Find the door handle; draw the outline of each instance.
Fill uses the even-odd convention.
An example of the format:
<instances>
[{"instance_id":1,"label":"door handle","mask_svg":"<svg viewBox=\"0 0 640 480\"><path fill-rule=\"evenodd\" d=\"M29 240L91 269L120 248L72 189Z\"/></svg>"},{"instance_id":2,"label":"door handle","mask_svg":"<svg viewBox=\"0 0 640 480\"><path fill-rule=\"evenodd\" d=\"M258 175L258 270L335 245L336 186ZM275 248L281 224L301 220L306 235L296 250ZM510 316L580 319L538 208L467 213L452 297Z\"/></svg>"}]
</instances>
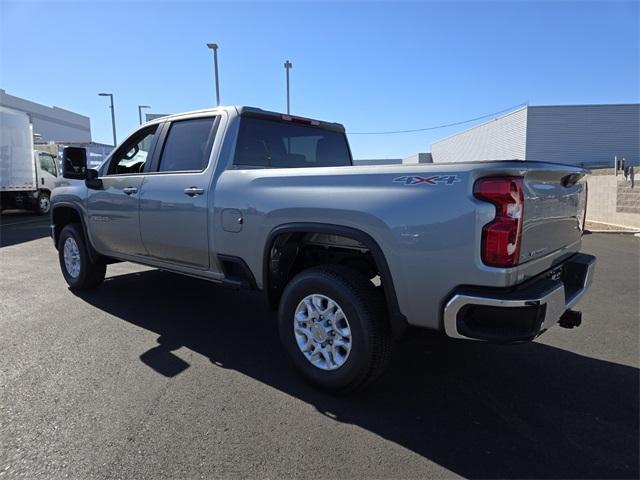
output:
<instances>
[{"instance_id":1,"label":"door handle","mask_svg":"<svg viewBox=\"0 0 640 480\"><path fill-rule=\"evenodd\" d=\"M190 187L184 189L184 194L193 197L198 195L202 195L204 193L204 189L196 187Z\"/></svg>"},{"instance_id":2,"label":"door handle","mask_svg":"<svg viewBox=\"0 0 640 480\"><path fill-rule=\"evenodd\" d=\"M123 192L128 195L131 195L137 193L138 189L135 187L125 187L124 189L123 187Z\"/></svg>"}]
</instances>

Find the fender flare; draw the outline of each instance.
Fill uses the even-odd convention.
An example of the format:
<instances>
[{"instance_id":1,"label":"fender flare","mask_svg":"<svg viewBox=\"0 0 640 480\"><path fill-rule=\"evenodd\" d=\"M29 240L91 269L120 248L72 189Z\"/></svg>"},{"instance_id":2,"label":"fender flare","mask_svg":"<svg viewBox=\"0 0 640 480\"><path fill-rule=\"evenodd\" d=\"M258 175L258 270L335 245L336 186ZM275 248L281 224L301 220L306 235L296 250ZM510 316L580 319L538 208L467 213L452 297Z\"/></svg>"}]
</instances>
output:
<instances>
[{"instance_id":1,"label":"fender flare","mask_svg":"<svg viewBox=\"0 0 640 480\"><path fill-rule=\"evenodd\" d=\"M269 263L270 253L276 238L283 233L320 233L331 234L351 238L363 244L369 249L380 274L384 290L390 325L393 338L398 339L403 335L408 325L407 319L400 310L392 277L384 254L377 242L368 234L361 230L345 226L330 224L306 222L294 222L280 225L271 230L266 239L263 256L263 289L269 295Z\"/></svg>"},{"instance_id":2,"label":"fender flare","mask_svg":"<svg viewBox=\"0 0 640 480\"><path fill-rule=\"evenodd\" d=\"M72 203L64 202L56 202L51 208L51 233L55 248L58 249L57 240L55 237L55 224L53 221L55 210L64 207L75 211L78 215L88 248L87 248L89 256L92 262L96 262L101 256L95 249L88 234L86 222L83 213L77 206Z\"/></svg>"}]
</instances>

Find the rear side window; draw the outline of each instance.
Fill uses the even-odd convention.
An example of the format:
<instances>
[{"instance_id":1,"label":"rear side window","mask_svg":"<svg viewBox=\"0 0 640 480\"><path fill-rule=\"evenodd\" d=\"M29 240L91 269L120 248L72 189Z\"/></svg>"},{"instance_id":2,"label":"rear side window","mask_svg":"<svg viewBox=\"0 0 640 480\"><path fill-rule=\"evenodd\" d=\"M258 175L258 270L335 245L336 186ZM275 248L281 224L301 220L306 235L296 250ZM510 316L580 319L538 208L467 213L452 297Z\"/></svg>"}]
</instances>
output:
<instances>
[{"instance_id":1,"label":"rear side window","mask_svg":"<svg viewBox=\"0 0 640 480\"><path fill-rule=\"evenodd\" d=\"M243 117L241 121L234 162L238 166L287 168L334 166L351 166L351 157L346 138L343 133L312 126L300 125L284 121L277 121L257 118Z\"/></svg>"},{"instance_id":2,"label":"rear side window","mask_svg":"<svg viewBox=\"0 0 640 480\"><path fill-rule=\"evenodd\" d=\"M158 171L164 172L173 171L203 171L207 165L211 148L213 136L213 128L215 117L202 118L173 122L170 127L162 152Z\"/></svg>"}]
</instances>

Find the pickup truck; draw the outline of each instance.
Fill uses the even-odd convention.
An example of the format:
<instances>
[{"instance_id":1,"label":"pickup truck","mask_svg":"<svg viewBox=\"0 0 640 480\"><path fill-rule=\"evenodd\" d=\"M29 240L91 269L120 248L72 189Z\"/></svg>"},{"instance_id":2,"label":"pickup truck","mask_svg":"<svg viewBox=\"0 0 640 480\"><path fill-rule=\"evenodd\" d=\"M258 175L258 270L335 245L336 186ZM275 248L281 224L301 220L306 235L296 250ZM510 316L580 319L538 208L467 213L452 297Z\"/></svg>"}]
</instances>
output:
<instances>
[{"instance_id":1,"label":"pickup truck","mask_svg":"<svg viewBox=\"0 0 640 480\"><path fill-rule=\"evenodd\" d=\"M65 281L74 289L96 288L103 280L108 263L130 261L240 289L260 290L277 314L277 326L282 344L295 367L308 379L323 389L342 393L365 387L383 371L395 341L417 327L439 331L454 339L507 343L530 341L557 323L567 328L580 325L581 313L571 309L591 285L596 258L580 253L586 199L585 170L576 166L527 161L504 161L416 165L354 166L343 125L244 107L221 107L166 117L144 124L116 148L99 169L88 169L83 149L67 148L63 155L63 183L52 192L51 232Z\"/></svg>"}]
</instances>

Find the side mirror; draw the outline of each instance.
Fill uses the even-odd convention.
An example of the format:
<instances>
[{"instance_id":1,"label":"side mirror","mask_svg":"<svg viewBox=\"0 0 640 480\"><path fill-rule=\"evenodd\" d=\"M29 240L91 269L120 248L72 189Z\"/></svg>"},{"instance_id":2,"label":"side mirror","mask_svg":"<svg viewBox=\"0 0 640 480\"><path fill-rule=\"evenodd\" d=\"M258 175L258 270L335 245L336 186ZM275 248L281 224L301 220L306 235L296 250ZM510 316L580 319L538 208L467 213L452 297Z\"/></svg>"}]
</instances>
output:
<instances>
[{"instance_id":1,"label":"side mirror","mask_svg":"<svg viewBox=\"0 0 640 480\"><path fill-rule=\"evenodd\" d=\"M99 190L103 188L103 184L101 179L97 177L99 177L99 172L94 169L87 169L86 172L85 185L90 189Z\"/></svg>"},{"instance_id":2,"label":"side mirror","mask_svg":"<svg viewBox=\"0 0 640 480\"><path fill-rule=\"evenodd\" d=\"M62 168L63 166L63 177L69 179L86 179L87 163L86 148L74 147L65 147L63 151Z\"/></svg>"}]
</instances>

